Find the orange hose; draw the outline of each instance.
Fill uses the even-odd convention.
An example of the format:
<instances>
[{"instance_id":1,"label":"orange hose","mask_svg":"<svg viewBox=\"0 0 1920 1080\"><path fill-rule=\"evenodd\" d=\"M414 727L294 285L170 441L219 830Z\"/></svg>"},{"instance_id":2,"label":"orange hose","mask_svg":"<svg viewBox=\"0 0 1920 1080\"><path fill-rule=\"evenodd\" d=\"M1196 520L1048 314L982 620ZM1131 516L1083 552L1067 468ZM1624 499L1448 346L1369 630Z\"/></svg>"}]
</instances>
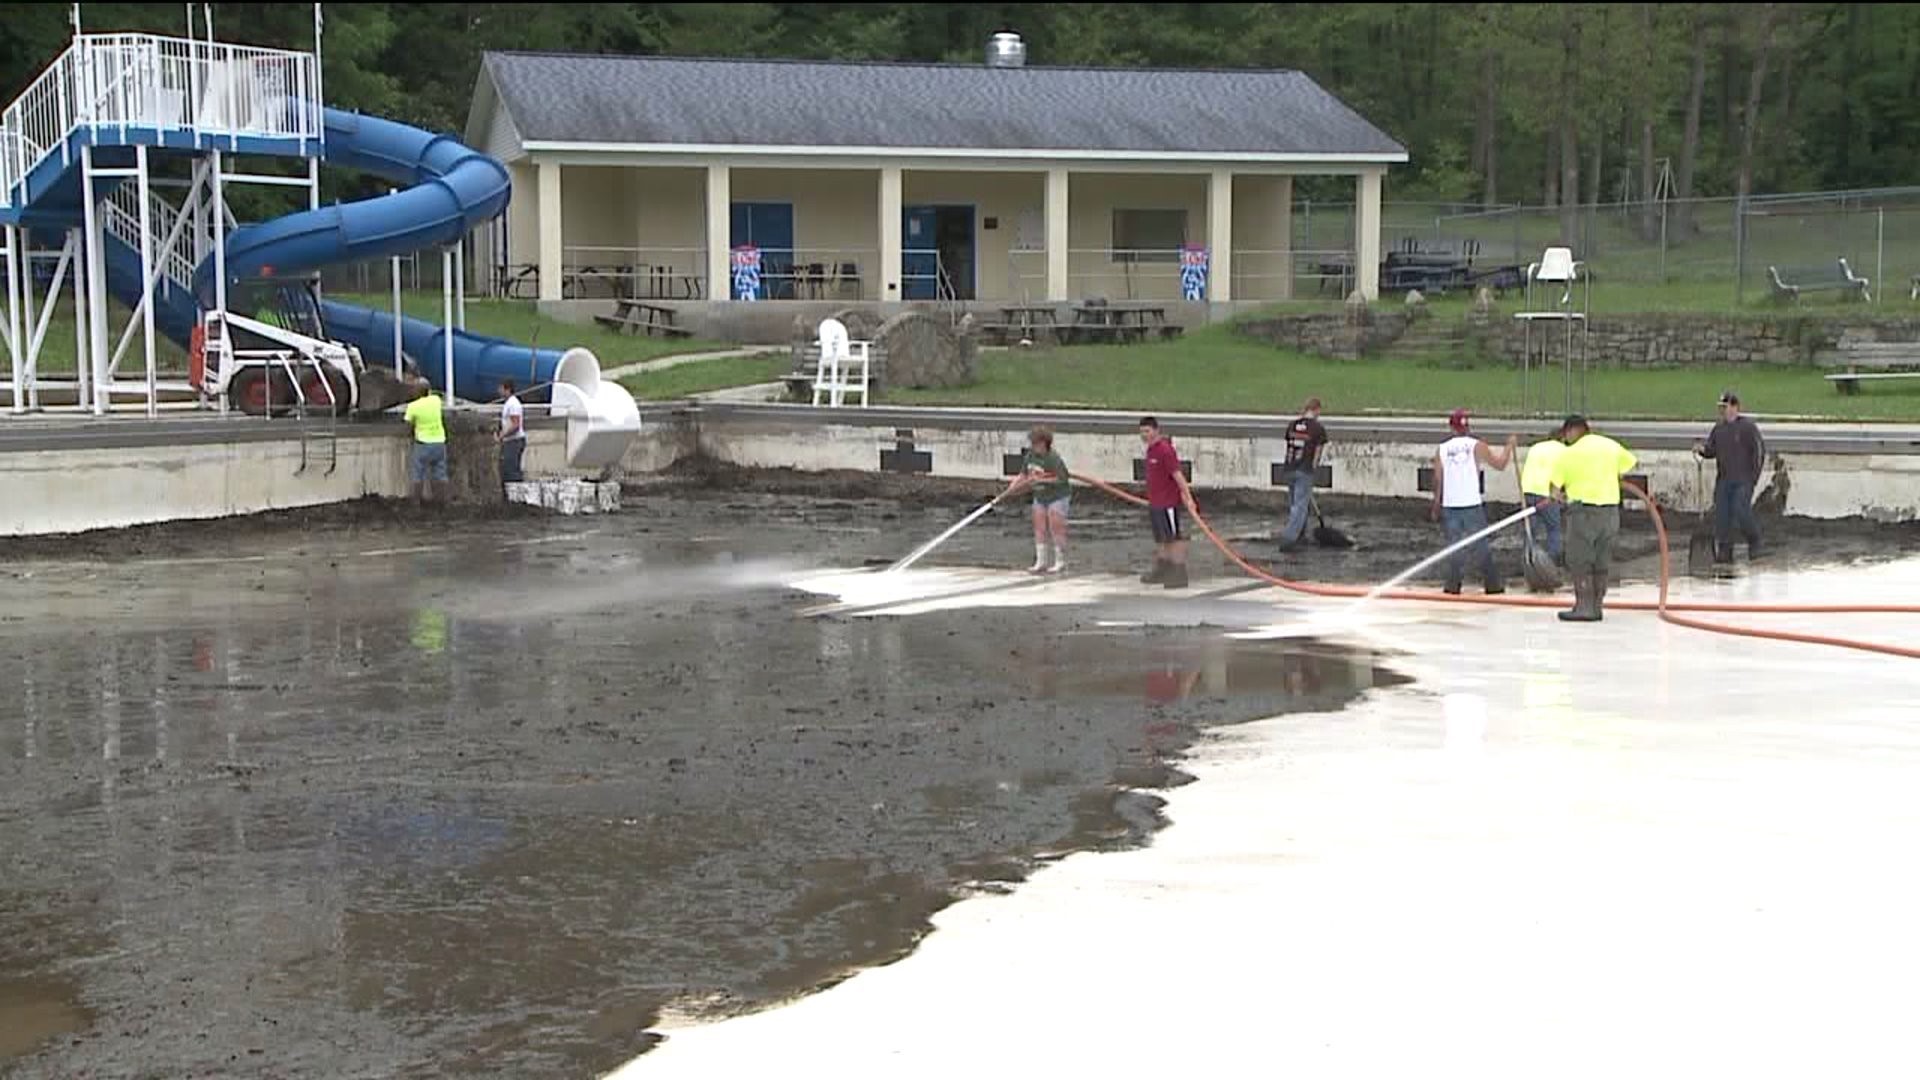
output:
<instances>
[{"instance_id":1,"label":"orange hose","mask_svg":"<svg viewBox=\"0 0 1920 1080\"><path fill-rule=\"evenodd\" d=\"M1878 604L1751 604L1694 602L1670 603L1668 596L1671 573L1668 537L1658 505L1648 493L1633 484L1622 482L1625 489L1645 501L1655 525L1660 555L1659 593L1656 601L1619 601L1607 606L1617 610L1652 611L1673 625L1723 634L1841 647L1920 659L1920 649L1835 637L1742 627L1679 616L1675 612L1787 614L1920 614L1920 605ZM1320 597L1358 598L1372 591L1366 587L1310 583L1283 578L1253 565L1220 537L1195 507L1193 513L1194 523L1224 557L1252 577L1287 590ZM1566 601L1552 597L1494 595L1457 595L1429 590L1398 589L1379 594L1382 599L1511 607L1565 609ZM1072 479L1094 487L1118 499L1139 506L1147 506L1147 500L1094 477L1072 474Z\"/></svg>"}]
</instances>

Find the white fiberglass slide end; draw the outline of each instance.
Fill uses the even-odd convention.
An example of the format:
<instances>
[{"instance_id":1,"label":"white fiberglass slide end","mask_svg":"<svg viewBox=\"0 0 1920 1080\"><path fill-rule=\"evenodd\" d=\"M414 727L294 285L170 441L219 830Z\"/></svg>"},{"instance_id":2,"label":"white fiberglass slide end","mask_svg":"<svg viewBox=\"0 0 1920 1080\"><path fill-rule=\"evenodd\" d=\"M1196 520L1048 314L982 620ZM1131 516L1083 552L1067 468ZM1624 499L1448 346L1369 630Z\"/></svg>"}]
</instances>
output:
<instances>
[{"instance_id":1,"label":"white fiberglass slide end","mask_svg":"<svg viewBox=\"0 0 1920 1080\"><path fill-rule=\"evenodd\" d=\"M599 362L590 350L576 347L565 351L556 368L550 398L553 414L567 418L567 464L574 469L599 469L620 462L642 428L638 408L630 393L621 384L601 379Z\"/></svg>"}]
</instances>

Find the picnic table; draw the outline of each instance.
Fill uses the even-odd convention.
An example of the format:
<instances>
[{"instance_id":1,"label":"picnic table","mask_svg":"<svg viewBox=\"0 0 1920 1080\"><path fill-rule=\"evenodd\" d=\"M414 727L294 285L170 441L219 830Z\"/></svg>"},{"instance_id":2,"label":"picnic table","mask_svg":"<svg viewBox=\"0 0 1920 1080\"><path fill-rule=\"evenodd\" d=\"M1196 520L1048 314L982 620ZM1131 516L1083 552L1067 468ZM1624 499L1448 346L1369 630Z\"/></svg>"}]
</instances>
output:
<instances>
[{"instance_id":1,"label":"picnic table","mask_svg":"<svg viewBox=\"0 0 1920 1080\"><path fill-rule=\"evenodd\" d=\"M596 322L622 333L669 337L691 337L691 331L676 324L676 309L662 305L634 299L618 299L615 305L615 312L610 315L595 315Z\"/></svg>"},{"instance_id":2,"label":"picnic table","mask_svg":"<svg viewBox=\"0 0 1920 1080\"><path fill-rule=\"evenodd\" d=\"M1382 292L1404 292L1416 289L1428 294L1443 294L1450 290L1469 287L1479 282L1474 265L1480 251L1479 241L1470 238L1459 242L1424 246L1413 238L1406 238L1380 261L1378 281ZM1355 287L1354 263L1350 255L1316 261L1313 268L1318 280L1316 291L1324 294L1332 284L1341 296L1349 295Z\"/></svg>"},{"instance_id":3,"label":"picnic table","mask_svg":"<svg viewBox=\"0 0 1920 1080\"><path fill-rule=\"evenodd\" d=\"M1074 322L1056 329L1063 344L1111 342L1125 344L1142 341L1153 335L1168 340L1178 336L1184 328L1166 321L1166 308L1158 306L1118 306L1089 304L1073 306Z\"/></svg>"},{"instance_id":4,"label":"picnic table","mask_svg":"<svg viewBox=\"0 0 1920 1080\"><path fill-rule=\"evenodd\" d=\"M999 322L986 324L980 328L983 334L1001 344L1023 341L1040 344L1057 340L1059 335L1058 308L1051 304L1019 304L1002 306L998 309L1001 317Z\"/></svg>"},{"instance_id":5,"label":"picnic table","mask_svg":"<svg viewBox=\"0 0 1920 1080\"><path fill-rule=\"evenodd\" d=\"M1856 342L1844 343L1831 359L1823 358L1822 362L1844 366L1845 371L1824 376L1841 394L1855 394L1860 391L1862 382L1920 378L1920 342Z\"/></svg>"}]
</instances>

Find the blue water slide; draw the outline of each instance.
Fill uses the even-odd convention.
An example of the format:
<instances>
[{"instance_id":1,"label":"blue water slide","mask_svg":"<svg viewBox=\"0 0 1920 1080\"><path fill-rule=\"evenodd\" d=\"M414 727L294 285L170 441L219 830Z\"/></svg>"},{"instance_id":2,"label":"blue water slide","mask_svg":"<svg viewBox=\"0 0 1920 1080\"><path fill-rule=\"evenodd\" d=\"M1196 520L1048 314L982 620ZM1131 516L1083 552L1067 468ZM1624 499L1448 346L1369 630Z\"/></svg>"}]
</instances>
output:
<instances>
[{"instance_id":1,"label":"blue water slide","mask_svg":"<svg viewBox=\"0 0 1920 1080\"><path fill-rule=\"evenodd\" d=\"M508 172L499 162L450 138L384 119L325 109L325 162L369 173L406 187L395 194L292 214L234 231L226 244L226 269L230 280L303 275L331 264L384 258L459 242L471 229L501 213L512 191ZM454 330L454 394L472 400L489 400L501 378L513 378L522 385L551 382L562 353ZM392 363L392 314L329 301L322 308L330 337L356 346L370 363ZM444 391L444 330L432 321L402 317L402 346L431 383ZM211 302L215 270L211 258L196 269L195 289L204 305Z\"/></svg>"}]
</instances>

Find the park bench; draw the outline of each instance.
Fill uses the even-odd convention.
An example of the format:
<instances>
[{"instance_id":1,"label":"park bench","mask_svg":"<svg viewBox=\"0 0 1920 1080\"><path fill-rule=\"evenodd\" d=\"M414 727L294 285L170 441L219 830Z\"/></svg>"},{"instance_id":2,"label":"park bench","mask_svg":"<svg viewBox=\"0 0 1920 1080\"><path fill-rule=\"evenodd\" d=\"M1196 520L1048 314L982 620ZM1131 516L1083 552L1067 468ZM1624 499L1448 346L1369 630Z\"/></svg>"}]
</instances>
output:
<instances>
[{"instance_id":1,"label":"park bench","mask_svg":"<svg viewBox=\"0 0 1920 1080\"><path fill-rule=\"evenodd\" d=\"M1837 292L1844 296L1856 296L1864 301L1871 301L1870 279L1854 275L1846 259L1842 256L1832 265L1820 267L1782 269L1771 264L1768 268L1774 299L1784 301L1790 300L1797 301L1806 292Z\"/></svg>"},{"instance_id":2,"label":"park bench","mask_svg":"<svg viewBox=\"0 0 1920 1080\"><path fill-rule=\"evenodd\" d=\"M1920 378L1920 342L1851 342L1842 344L1828 363L1844 365L1846 370L1824 376L1843 394L1859 393L1861 382ZM1901 368L1912 370L1887 370Z\"/></svg>"}]
</instances>

